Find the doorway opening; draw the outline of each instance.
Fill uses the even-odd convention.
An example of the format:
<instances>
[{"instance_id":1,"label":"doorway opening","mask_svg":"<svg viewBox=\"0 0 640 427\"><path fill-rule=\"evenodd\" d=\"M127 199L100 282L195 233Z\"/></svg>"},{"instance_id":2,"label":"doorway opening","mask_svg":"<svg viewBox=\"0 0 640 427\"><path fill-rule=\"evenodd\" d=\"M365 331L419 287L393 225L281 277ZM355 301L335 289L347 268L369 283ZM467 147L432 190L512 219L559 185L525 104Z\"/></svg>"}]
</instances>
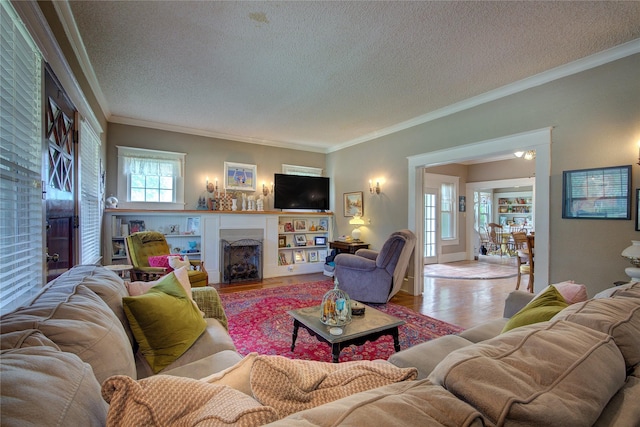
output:
<instances>
[{"instance_id":1,"label":"doorway opening","mask_svg":"<svg viewBox=\"0 0 640 427\"><path fill-rule=\"evenodd\" d=\"M550 158L551 128L545 128L523 133L418 155L409 157L408 227L416 231L417 247L424 247L424 211L423 206L424 168L428 167L488 158L509 154L523 149L536 151L535 179L535 186L538 190L539 196L536 200L535 220L536 228L536 250L537 254L536 267L536 276L542 278L536 283L547 283L549 276L549 202L548 191L550 180ZM418 295L423 292L424 276L418 273L423 271L423 257L415 257L413 287L409 290L412 295ZM473 233L466 232L466 259L473 259ZM472 201L473 193L469 194L467 188L467 199Z\"/></svg>"}]
</instances>

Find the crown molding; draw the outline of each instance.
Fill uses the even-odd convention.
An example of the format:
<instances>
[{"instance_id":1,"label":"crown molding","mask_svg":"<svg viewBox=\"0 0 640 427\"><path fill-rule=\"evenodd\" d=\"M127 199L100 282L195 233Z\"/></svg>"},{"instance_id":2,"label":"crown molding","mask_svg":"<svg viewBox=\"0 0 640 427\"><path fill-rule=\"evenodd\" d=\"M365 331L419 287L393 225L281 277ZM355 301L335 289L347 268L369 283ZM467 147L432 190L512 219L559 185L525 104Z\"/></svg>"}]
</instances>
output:
<instances>
[{"instance_id":1,"label":"crown molding","mask_svg":"<svg viewBox=\"0 0 640 427\"><path fill-rule=\"evenodd\" d=\"M636 54L640 52L640 38L625 43L592 55L515 82L482 94L400 123L368 134L331 148L327 151L333 152L404 130L457 113L490 102L575 74Z\"/></svg>"},{"instance_id":2,"label":"crown molding","mask_svg":"<svg viewBox=\"0 0 640 427\"><path fill-rule=\"evenodd\" d=\"M37 2L32 0L24 1L19 1L13 0L11 4L19 15L38 48L45 62L49 63L56 76L64 88L65 91L82 117L88 121L98 135L105 132L94 113L86 97L62 51L58 44L52 31Z\"/></svg>"},{"instance_id":3,"label":"crown molding","mask_svg":"<svg viewBox=\"0 0 640 427\"><path fill-rule=\"evenodd\" d=\"M83 41L79 31L68 1L56 1L52 2L54 8L59 18L69 42L74 52L84 74L105 117L109 118L111 114L106 98L100 86L94 69L90 61Z\"/></svg>"},{"instance_id":4,"label":"crown molding","mask_svg":"<svg viewBox=\"0 0 640 427\"><path fill-rule=\"evenodd\" d=\"M118 116L111 116L108 122L119 124L129 125L180 133L213 138L273 147L319 153L326 154L327 150L322 147L312 146L288 142L268 140L250 137L245 137L214 132L193 128L173 125Z\"/></svg>"}]
</instances>

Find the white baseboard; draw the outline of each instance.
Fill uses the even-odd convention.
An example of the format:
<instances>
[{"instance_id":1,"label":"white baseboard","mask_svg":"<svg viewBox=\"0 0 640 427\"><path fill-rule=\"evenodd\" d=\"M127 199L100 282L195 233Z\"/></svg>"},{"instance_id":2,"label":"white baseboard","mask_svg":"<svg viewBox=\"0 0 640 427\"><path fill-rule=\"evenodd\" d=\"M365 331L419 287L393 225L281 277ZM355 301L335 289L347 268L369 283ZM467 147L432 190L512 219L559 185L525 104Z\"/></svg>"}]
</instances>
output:
<instances>
[{"instance_id":1,"label":"white baseboard","mask_svg":"<svg viewBox=\"0 0 640 427\"><path fill-rule=\"evenodd\" d=\"M459 253L444 254L440 254L438 257L438 262L441 263L446 263L459 261L463 261L467 260L467 253L465 252L457 252Z\"/></svg>"}]
</instances>

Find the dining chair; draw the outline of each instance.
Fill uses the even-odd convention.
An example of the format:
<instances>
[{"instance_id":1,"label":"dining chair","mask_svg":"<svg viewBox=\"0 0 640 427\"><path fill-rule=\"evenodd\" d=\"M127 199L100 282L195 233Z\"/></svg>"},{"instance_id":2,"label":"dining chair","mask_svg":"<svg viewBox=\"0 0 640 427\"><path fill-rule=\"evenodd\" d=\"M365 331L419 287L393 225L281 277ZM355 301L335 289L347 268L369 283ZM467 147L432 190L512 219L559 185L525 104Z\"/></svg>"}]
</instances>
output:
<instances>
[{"instance_id":1,"label":"dining chair","mask_svg":"<svg viewBox=\"0 0 640 427\"><path fill-rule=\"evenodd\" d=\"M487 225L489 228L489 239L494 252L500 250L500 256L502 256L504 252L503 243L504 245L503 238L503 227L496 223L488 223Z\"/></svg>"},{"instance_id":2,"label":"dining chair","mask_svg":"<svg viewBox=\"0 0 640 427\"><path fill-rule=\"evenodd\" d=\"M517 257L517 262L518 272L517 277L516 290L519 290L522 275L524 274L528 275L529 279L528 287L527 288L529 292L533 293L534 274L534 243L533 236L529 236L523 232L515 232L511 234L514 241Z\"/></svg>"}]
</instances>

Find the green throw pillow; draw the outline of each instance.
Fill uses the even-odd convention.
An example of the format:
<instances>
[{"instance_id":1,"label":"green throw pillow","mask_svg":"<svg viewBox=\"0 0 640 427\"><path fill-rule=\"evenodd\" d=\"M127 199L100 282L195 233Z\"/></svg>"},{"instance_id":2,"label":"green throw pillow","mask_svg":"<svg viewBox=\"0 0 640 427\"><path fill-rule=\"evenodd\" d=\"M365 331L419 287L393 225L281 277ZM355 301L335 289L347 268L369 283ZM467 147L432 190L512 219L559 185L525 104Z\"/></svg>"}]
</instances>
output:
<instances>
[{"instance_id":1,"label":"green throw pillow","mask_svg":"<svg viewBox=\"0 0 640 427\"><path fill-rule=\"evenodd\" d=\"M189 297L173 272L165 276L144 295L123 298L124 309L135 338L139 345L141 352L154 372L158 373L180 357L198 338L205 330L207 325L201 314Z\"/></svg>"},{"instance_id":2,"label":"green throw pillow","mask_svg":"<svg viewBox=\"0 0 640 427\"><path fill-rule=\"evenodd\" d=\"M554 286L550 286L543 292L513 316L509 320L503 329L502 333L521 326L542 322L549 320L568 305L562 296Z\"/></svg>"}]
</instances>

